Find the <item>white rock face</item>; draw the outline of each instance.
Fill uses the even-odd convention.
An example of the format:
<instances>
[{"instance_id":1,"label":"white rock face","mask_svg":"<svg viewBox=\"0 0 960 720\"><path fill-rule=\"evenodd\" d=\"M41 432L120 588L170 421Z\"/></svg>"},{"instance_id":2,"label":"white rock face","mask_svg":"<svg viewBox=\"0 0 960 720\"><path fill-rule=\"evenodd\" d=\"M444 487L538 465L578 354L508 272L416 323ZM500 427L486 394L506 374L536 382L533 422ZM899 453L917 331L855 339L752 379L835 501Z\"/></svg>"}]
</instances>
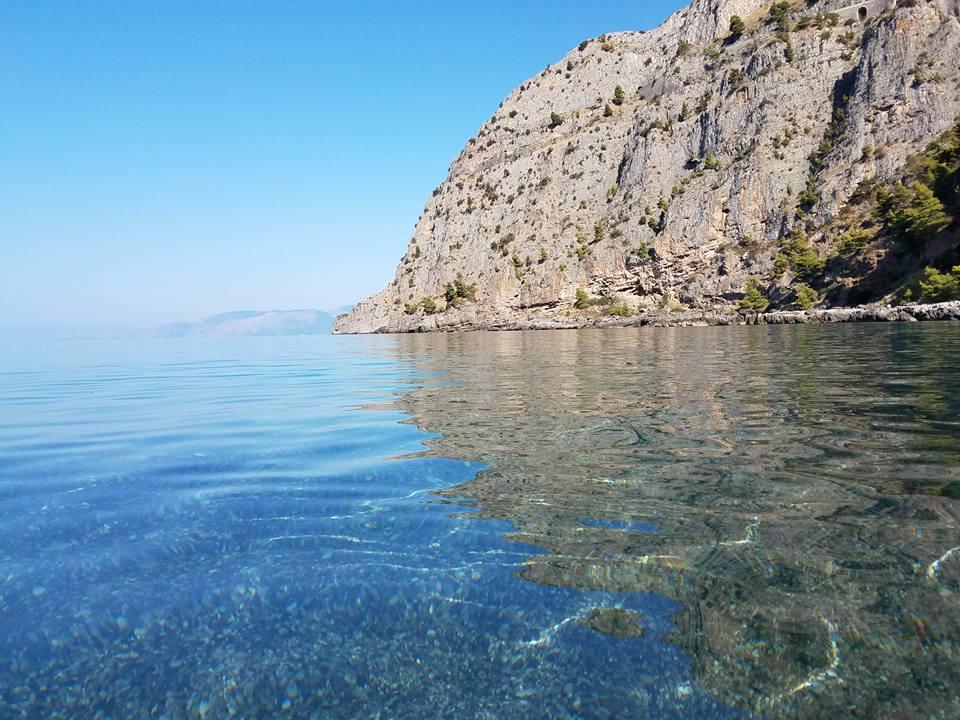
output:
<instances>
[{"instance_id":1,"label":"white rock face","mask_svg":"<svg viewBox=\"0 0 960 720\"><path fill-rule=\"evenodd\" d=\"M703 310L735 308L748 278L768 276L783 236L797 224L798 197L809 181L812 154L829 138L824 169L814 175L819 198L804 222L819 225L841 210L862 180L891 181L909 157L953 124L960 110L960 0L940 0L890 8L861 21L832 21L826 13L850 8L849 2L793 3L790 34L778 36L766 3L749 0L698 0L653 31L613 33L587 42L514 90L452 163L448 177L429 198L392 283L336 321L335 333L429 330L569 317L577 290L607 296L635 311L666 305ZM446 307L444 291L458 276L476 289L475 298ZM748 28L740 38L729 37L730 18L737 14ZM430 315L418 306L426 298L438 309ZM830 129L837 107L846 121ZM917 82L916 69L922 66L926 82Z\"/></svg>"}]
</instances>

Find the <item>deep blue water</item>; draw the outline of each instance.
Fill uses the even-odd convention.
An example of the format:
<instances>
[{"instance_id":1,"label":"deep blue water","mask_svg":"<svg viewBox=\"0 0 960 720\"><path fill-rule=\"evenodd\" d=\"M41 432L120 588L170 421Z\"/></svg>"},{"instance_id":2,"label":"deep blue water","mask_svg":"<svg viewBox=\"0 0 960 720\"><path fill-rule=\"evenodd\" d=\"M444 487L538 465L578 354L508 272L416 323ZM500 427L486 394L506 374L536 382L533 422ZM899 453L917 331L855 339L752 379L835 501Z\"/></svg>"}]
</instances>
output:
<instances>
[{"instance_id":1,"label":"deep blue water","mask_svg":"<svg viewBox=\"0 0 960 720\"><path fill-rule=\"evenodd\" d=\"M515 527L509 520L480 517L475 506L435 492L470 482L487 464L421 454L429 437L399 409L406 394L451 383L442 368L430 370L401 339L316 337L142 341L62 341L4 346L0 363L0 718L710 718L742 717L700 688L685 650L669 637L681 606L657 592L628 592L533 582L519 575L527 562L546 552L535 545L509 540ZM637 610L643 637L606 635L579 622L595 607ZM657 535L658 523L584 513L575 524L588 532Z\"/></svg>"}]
</instances>

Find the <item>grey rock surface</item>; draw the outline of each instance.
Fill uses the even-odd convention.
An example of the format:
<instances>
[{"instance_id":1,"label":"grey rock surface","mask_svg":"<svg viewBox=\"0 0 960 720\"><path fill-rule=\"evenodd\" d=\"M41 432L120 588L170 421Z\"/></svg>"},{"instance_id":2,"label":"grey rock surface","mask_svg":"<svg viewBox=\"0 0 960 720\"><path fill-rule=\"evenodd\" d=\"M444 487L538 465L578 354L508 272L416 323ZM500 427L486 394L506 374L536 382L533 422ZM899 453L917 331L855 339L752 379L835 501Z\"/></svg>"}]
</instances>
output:
<instances>
[{"instance_id":1,"label":"grey rock surface","mask_svg":"<svg viewBox=\"0 0 960 720\"><path fill-rule=\"evenodd\" d=\"M816 180L819 200L809 211L809 222L821 225L842 210L861 181L891 182L909 157L953 125L960 109L960 1L866 3L861 21L859 7L829 0L793 5L790 34L778 36L767 3L750 0L697 0L650 32L616 32L582 44L513 91L455 159L446 178L428 200L392 283L336 321L335 333L424 331L499 326L575 326L582 321L573 305L577 290L604 296L642 316L668 309L692 313L735 312L747 278L768 276L784 235L795 223L799 199L811 173L810 157L829 139ZM475 298L447 304L444 290L460 276ZM743 17L747 29L739 38L728 35L731 16ZM837 107L847 118L839 135L830 127ZM826 238L812 237L823 257L830 253ZM922 66L928 81L917 82L916 69ZM433 300L435 311L426 313L422 300Z\"/></svg>"}]
</instances>

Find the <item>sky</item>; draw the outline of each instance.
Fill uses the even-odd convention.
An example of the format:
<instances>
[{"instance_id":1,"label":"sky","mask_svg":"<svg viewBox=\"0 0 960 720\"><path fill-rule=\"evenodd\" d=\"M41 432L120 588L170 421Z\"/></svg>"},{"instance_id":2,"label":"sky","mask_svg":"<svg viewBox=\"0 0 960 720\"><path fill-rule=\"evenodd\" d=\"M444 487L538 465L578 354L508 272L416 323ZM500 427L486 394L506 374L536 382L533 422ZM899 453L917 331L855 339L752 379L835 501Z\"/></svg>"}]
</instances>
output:
<instances>
[{"instance_id":1,"label":"sky","mask_svg":"<svg viewBox=\"0 0 960 720\"><path fill-rule=\"evenodd\" d=\"M511 90L583 40L609 31L651 29L684 3L677 1L584 0L389 3L369 2L204 0L58 2L0 0L0 329L144 327L239 309L333 308L358 301L389 282L431 190L445 178L451 161Z\"/></svg>"}]
</instances>

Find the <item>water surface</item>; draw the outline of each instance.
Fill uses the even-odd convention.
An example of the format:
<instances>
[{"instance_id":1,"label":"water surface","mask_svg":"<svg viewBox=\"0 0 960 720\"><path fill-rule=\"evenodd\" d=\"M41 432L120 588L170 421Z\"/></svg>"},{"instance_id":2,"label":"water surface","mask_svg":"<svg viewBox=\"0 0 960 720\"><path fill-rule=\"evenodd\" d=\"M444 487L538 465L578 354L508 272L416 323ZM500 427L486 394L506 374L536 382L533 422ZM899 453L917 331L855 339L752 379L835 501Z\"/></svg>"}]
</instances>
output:
<instances>
[{"instance_id":1,"label":"water surface","mask_svg":"<svg viewBox=\"0 0 960 720\"><path fill-rule=\"evenodd\" d=\"M385 718L956 717L960 535L960 327L950 324L880 326L666 329L382 337L67 342L6 348L0 362L0 717L381 717Z\"/></svg>"}]
</instances>

